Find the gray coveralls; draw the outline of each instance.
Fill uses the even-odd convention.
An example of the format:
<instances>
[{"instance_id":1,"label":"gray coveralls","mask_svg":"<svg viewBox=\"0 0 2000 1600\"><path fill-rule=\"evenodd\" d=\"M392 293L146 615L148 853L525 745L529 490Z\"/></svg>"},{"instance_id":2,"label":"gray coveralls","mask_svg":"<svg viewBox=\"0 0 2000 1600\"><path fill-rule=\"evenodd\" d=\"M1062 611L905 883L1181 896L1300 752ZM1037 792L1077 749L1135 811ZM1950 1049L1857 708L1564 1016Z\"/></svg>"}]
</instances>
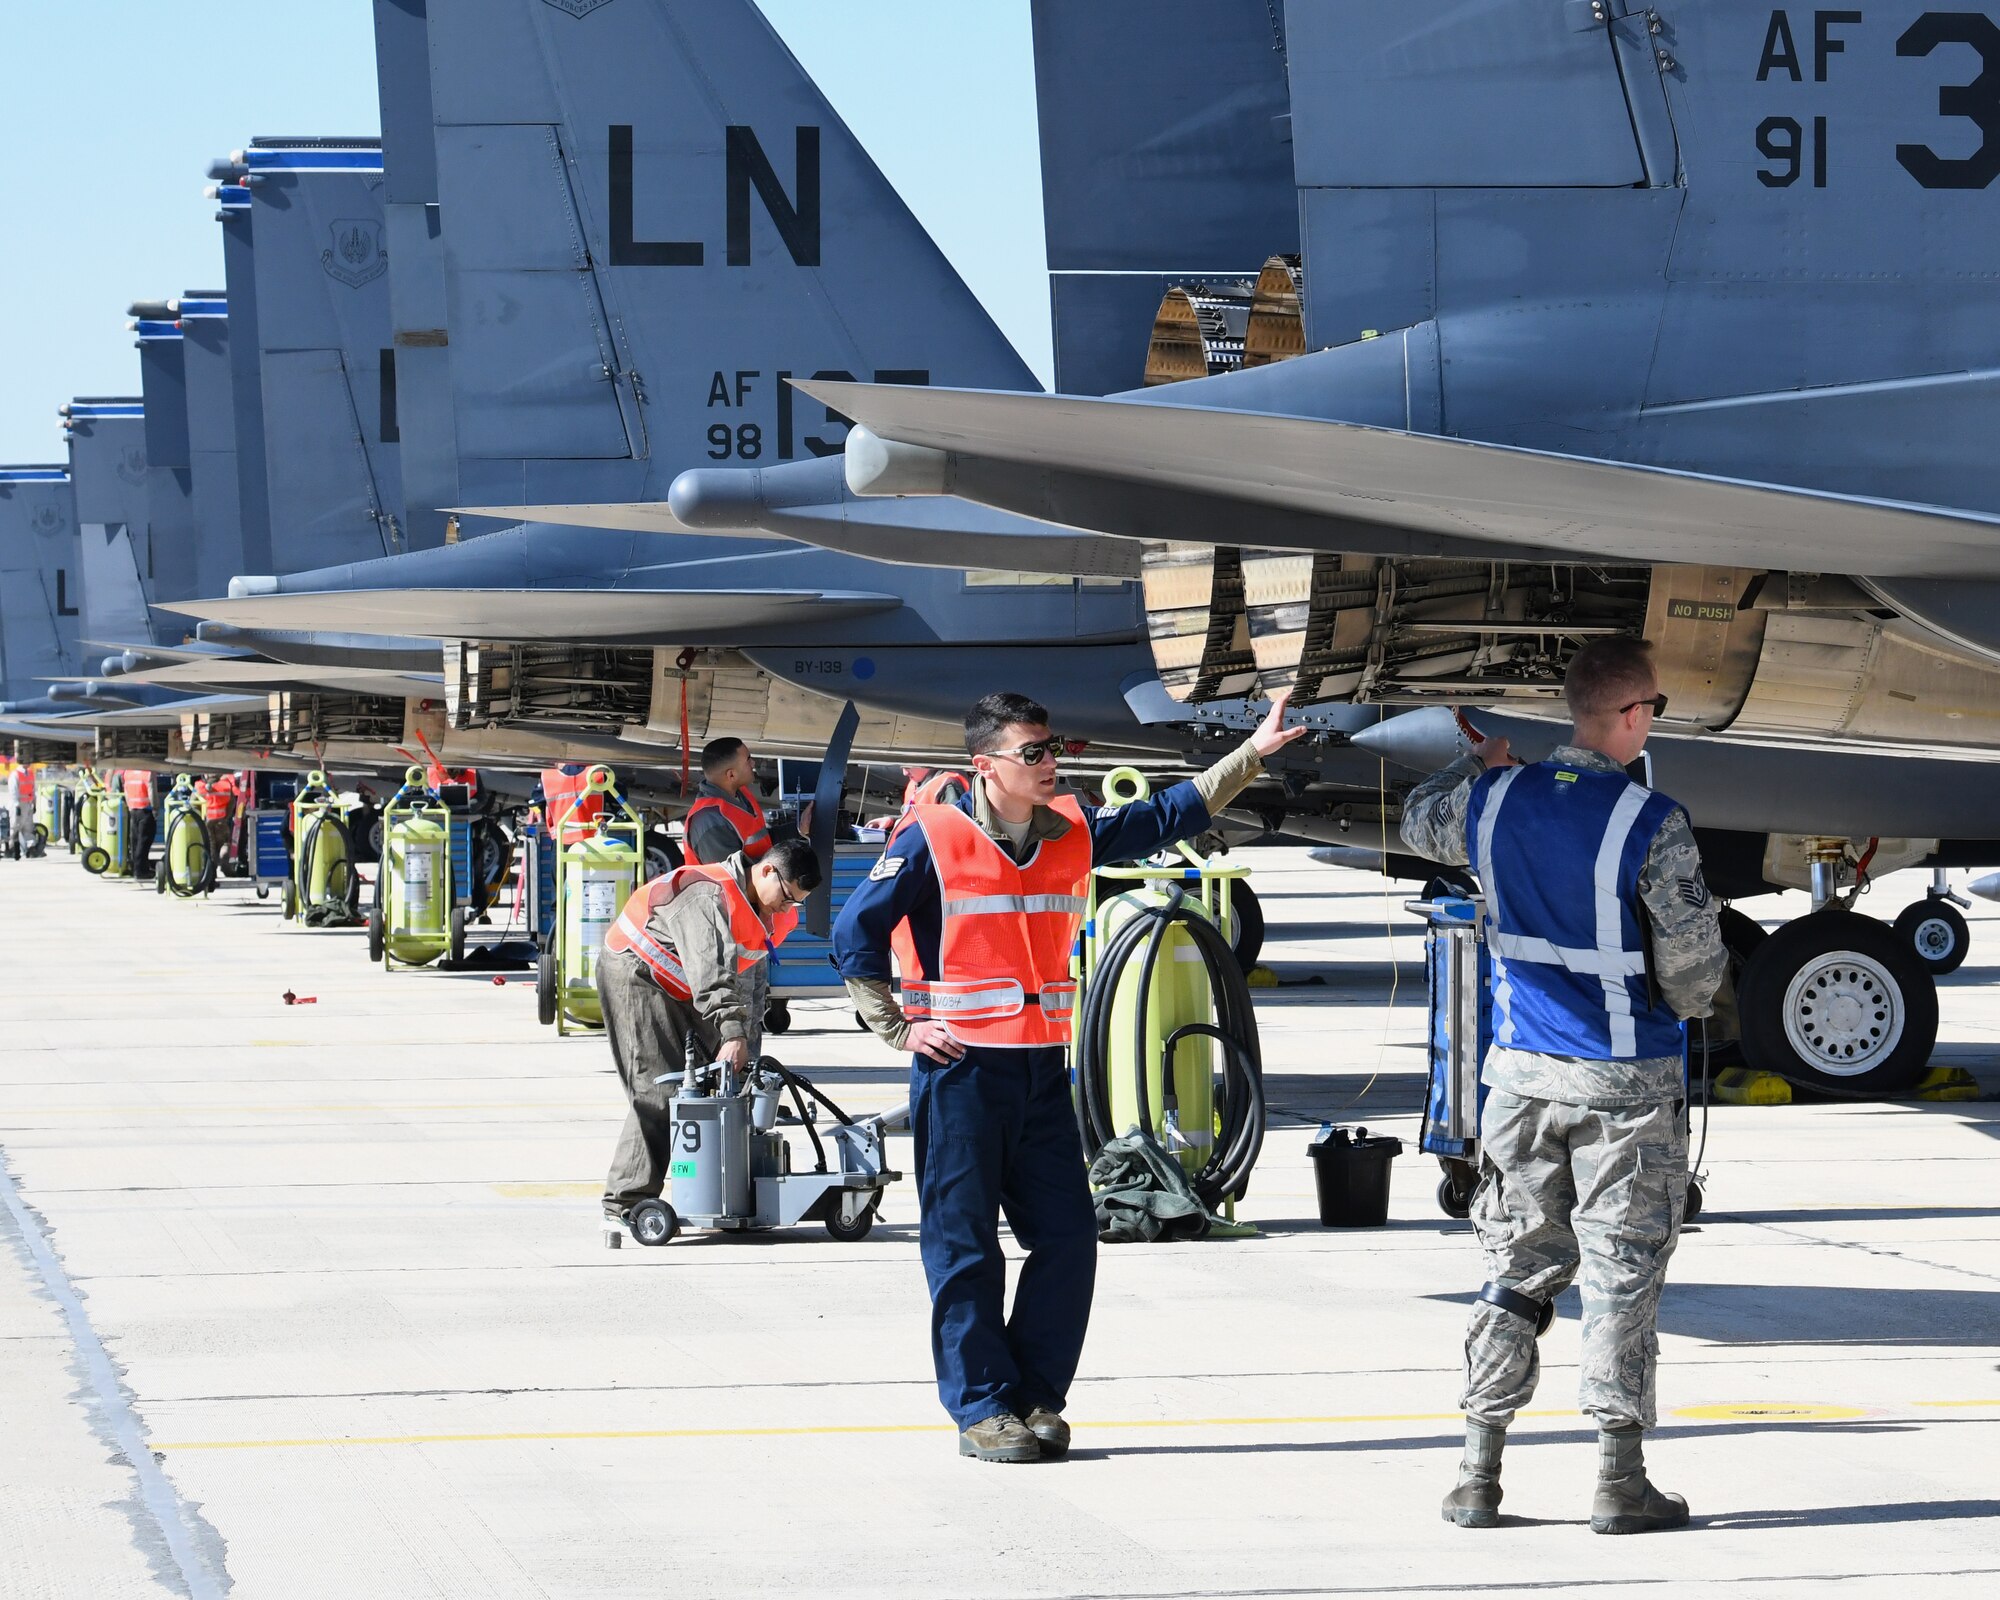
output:
<instances>
[{"instance_id":1,"label":"gray coveralls","mask_svg":"<svg viewBox=\"0 0 2000 1600\"><path fill-rule=\"evenodd\" d=\"M1655 1425L1658 1307L1667 1266L1677 1241L1687 1182L1687 1148L1681 1113L1685 1087L1681 1056L1608 1061L1493 1047L1481 1074L1490 1091L1481 1118L1481 1176L1471 1211L1491 1282L1546 1303L1580 1277L1583 1319L1579 1406L1606 1428ZM1662 999L1682 1018L1706 1017L1727 970L1716 908L1702 878L1699 855L1685 813L1675 810L1653 840L1640 878L1640 900L1652 937L1653 971ZM1470 1420L1503 1430L1535 1392L1540 1367L1534 1324L1483 1300L1475 1304L1466 1333L1463 1408ZM1405 801L1401 837L1413 852L1443 864L1467 865L1466 818L1474 784L1485 768L1470 754L1420 784ZM1599 752L1565 745L1551 759L1562 766L1614 773L1623 769Z\"/></svg>"},{"instance_id":2,"label":"gray coveralls","mask_svg":"<svg viewBox=\"0 0 2000 1600\"><path fill-rule=\"evenodd\" d=\"M631 951L606 953L597 963L596 980L608 1042L630 1105L608 1173L603 1200L606 1211L619 1214L641 1200L660 1197L666 1177L672 1133L668 1110L684 1062L687 1037L693 1032L702 1061L714 1060L724 1042L746 1039L753 1059L759 1051L769 980L767 960L738 971L738 947L730 931L729 911L719 884L691 883L649 918L648 931L678 955L694 998L686 1003L664 991L643 958ZM739 851L725 863L754 907L749 881L751 865ZM653 1082L662 1072L675 1075L666 1085Z\"/></svg>"}]
</instances>

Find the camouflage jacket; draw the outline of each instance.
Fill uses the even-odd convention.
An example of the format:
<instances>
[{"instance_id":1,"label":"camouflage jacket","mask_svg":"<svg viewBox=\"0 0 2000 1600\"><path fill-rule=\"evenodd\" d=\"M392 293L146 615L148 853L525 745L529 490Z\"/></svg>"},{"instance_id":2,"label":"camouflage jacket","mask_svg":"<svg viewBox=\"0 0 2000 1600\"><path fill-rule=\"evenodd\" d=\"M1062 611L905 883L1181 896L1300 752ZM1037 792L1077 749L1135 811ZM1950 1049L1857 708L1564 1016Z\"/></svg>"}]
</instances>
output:
<instances>
[{"instance_id":1,"label":"camouflage jacket","mask_svg":"<svg viewBox=\"0 0 2000 1600\"><path fill-rule=\"evenodd\" d=\"M1718 909L1703 879L1698 851L1686 811L1675 809L1654 837L1640 876L1640 898L1650 927L1654 977L1663 1001L1683 1019L1708 1017L1725 978L1727 959L1719 932ZM1684 1093L1683 1062L1679 1056L1620 1061L1549 1055L1496 1046L1488 1052L1482 1075L1486 1084L1520 1096L1571 1104L1608 1106L1673 1101ZM1447 865L1467 865L1466 821L1474 782L1486 768L1476 754L1467 754L1418 785L1405 800L1400 836L1413 853ZM1568 744L1556 750L1549 760L1574 769L1615 773L1624 770L1604 754Z\"/></svg>"}]
</instances>

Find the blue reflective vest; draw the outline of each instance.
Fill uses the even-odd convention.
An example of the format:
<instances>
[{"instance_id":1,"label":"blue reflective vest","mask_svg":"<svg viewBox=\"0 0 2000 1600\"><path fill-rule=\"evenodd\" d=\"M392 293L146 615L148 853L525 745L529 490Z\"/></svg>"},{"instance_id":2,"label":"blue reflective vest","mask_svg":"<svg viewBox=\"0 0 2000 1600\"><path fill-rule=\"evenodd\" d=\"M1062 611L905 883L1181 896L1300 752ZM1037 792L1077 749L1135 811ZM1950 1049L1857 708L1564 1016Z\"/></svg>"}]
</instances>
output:
<instances>
[{"instance_id":1,"label":"blue reflective vest","mask_svg":"<svg viewBox=\"0 0 2000 1600\"><path fill-rule=\"evenodd\" d=\"M1680 1023L1670 1008L1649 998L1640 878L1652 841L1677 803L1618 774L1543 763L1490 770L1476 780L1467 817L1467 856L1485 890L1485 927L1493 963L1494 1040L1498 1045L1534 1052L1612 1061L1680 1055Z\"/></svg>"}]
</instances>

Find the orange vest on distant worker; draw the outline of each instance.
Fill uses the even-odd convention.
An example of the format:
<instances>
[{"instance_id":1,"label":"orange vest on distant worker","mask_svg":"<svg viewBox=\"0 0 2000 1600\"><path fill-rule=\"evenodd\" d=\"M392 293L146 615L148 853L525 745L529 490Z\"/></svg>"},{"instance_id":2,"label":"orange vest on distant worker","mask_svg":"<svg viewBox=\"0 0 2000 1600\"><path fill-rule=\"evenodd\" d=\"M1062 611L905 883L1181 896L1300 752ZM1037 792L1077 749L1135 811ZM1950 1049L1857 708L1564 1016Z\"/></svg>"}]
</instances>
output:
<instances>
[{"instance_id":1,"label":"orange vest on distant worker","mask_svg":"<svg viewBox=\"0 0 2000 1600\"><path fill-rule=\"evenodd\" d=\"M693 883L705 881L719 884L729 916L731 936L738 948L738 971L749 970L791 932L797 921L797 911L789 908L777 914L769 930L727 866L690 864L646 882L629 897L605 940L606 953L630 951L640 956L660 986L676 999L690 1003L694 997L676 951L655 937L648 925L653 914Z\"/></svg>"},{"instance_id":2,"label":"orange vest on distant worker","mask_svg":"<svg viewBox=\"0 0 2000 1600\"><path fill-rule=\"evenodd\" d=\"M560 765L543 769L541 779L544 801L543 815L545 824L563 846L574 842L590 831L590 826L605 810L605 801L602 792L588 792L587 787L590 768L582 764L576 773L565 773Z\"/></svg>"},{"instance_id":3,"label":"orange vest on distant worker","mask_svg":"<svg viewBox=\"0 0 2000 1600\"><path fill-rule=\"evenodd\" d=\"M226 821L231 815L236 794L236 788L233 778L226 773L207 780L205 785L197 783L196 787L202 794L202 807L205 821Z\"/></svg>"},{"instance_id":4,"label":"orange vest on distant worker","mask_svg":"<svg viewBox=\"0 0 2000 1600\"><path fill-rule=\"evenodd\" d=\"M1072 824L1063 838L1042 841L1027 863L1019 865L964 812L951 806L919 805L901 825L923 829L942 888L939 973L905 976L901 1004L908 1017L942 1020L965 1043L1004 1048L1038 1048L1067 1045L1078 989L1069 971L1072 951L1087 905L1086 890L1092 864L1092 838L1076 798L1063 795L1050 807Z\"/></svg>"},{"instance_id":5,"label":"orange vest on distant worker","mask_svg":"<svg viewBox=\"0 0 2000 1600\"><path fill-rule=\"evenodd\" d=\"M124 773L124 795L129 806L135 809L147 809L153 805L153 774L147 769L126 769Z\"/></svg>"},{"instance_id":6,"label":"orange vest on distant worker","mask_svg":"<svg viewBox=\"0 0 2000 1600\"><path fill-rule=\"evenodd\" d=\"M767 853L771 845L770 833L761 805L754 794L746 792L737 797L737 803L731 803L715 796L699 798L689 807L683 827L705 811L717 811L729 822L741 839L740 850L753 862Z\"/></svg>"}]
</instances>

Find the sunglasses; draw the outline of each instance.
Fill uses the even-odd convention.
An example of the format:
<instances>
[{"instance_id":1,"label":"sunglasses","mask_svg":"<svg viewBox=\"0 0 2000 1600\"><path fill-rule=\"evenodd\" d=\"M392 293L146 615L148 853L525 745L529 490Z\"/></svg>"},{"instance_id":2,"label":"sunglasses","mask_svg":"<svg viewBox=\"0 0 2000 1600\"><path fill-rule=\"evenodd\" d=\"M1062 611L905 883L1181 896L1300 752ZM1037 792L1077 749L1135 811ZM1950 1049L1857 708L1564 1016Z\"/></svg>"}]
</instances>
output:
<instances>
[{"instance_id":1,"label":"sunglasses","mask_svg":"<svg viewBox=\"0 0 2000 1600\"><path fill-rule=\"evenodd\" d=\"M994 757L1006 757L1019 760L1024 765L1033 767L1041 764L1045 757L1054 760L1061 756L1065 742L1062 736L1052 736L1045 740L1028 743L1010 750L997 750L984 753Z\"/></svg>"},{"instance_id":2,"label":"sunglasses","mask_svg":"<svg viewBox=\"0 0 2000 1600\"><path fill-rule=\"evenodd\" d=\"M780 879L781 892L787 904L795 907L804 905L811 897L812 891L808 890L794 895L794 885Z\"/></svg>"},{"instance_id":3,"label":"sunglasses","mask_svg":"<svg viewBox=\"0 0 2000 1600\"><path fill-rule=\"evenodd\" d=\"M1619 714L1622 715L1640 706L1651 706L1656 717L1664 716L1668 706L1668 696L1664 694L1656 694L1655 696L1634 701L1619 708Z\"/></svg>"}]
</instances>

